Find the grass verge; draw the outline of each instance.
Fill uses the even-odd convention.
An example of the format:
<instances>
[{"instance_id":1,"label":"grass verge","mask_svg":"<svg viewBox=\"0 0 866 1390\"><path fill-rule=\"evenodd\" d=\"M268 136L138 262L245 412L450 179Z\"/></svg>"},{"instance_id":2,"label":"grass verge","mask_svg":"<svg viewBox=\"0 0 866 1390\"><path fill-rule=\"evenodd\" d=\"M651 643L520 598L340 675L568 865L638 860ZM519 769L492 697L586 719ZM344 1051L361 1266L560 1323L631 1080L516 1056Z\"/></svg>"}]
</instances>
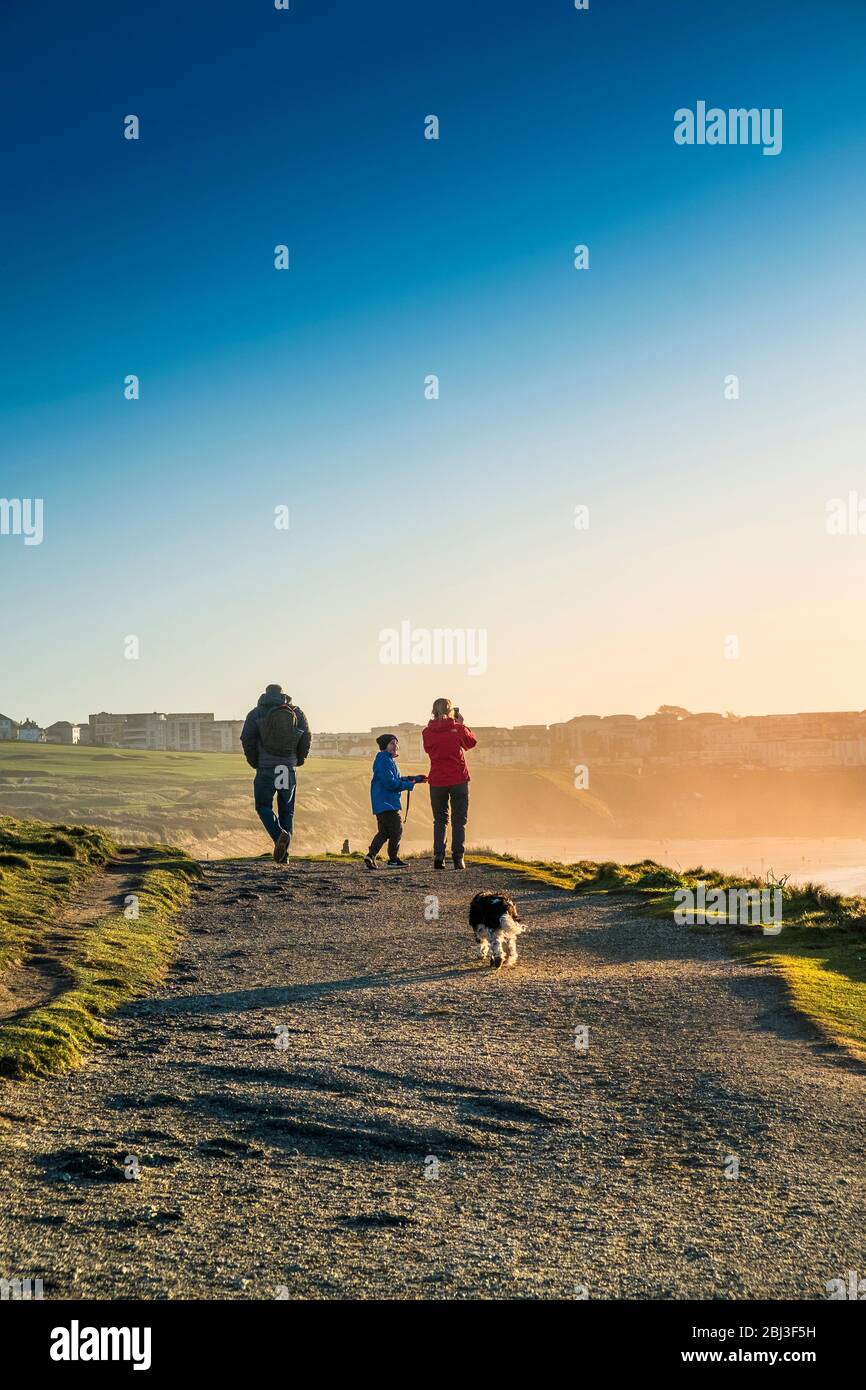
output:
<instances>
[{"instance_id":1,"label":"grass verge","mask_svg":"<svg viewBox=\"0 0 866 1390\"><path fill-rule=\"evenodd\" d=\"M75 1068L109 1029L105 1019L126 1001L142 993L165 973L179 933L175 915L189 897L193 880L201 874L198 864L171 847L154 847L136 852L144 872L134 894L138 900L123 912L108 915L93 926L77 927L64 934L56 956L68 979L68 986L46 1003L0 1025L0 1074L17 1080ZM63 827L0 819L0 970L25 962L31 949L38 947L47 922L57 919L72 890L116 853L118 848L102 832L86 827Z\"/></svg>"},{"instance_id":2,"label":"grass verge","mask_svg":"<svg viewBox=\"0 0 866 1390\"><path fill-rule=\"evenodd\" d=\"M90 827L58 825L0 817L0 973L23 958L30 944L38 940L46 922L54 918L74 888L116 854L116 846L104 832Z\"/></svg>"},{"instance_id":3,"label":"grass verge","mask_svg":"<svg viewBox=\"0 0 866 1390\"><path fill-rule=\"evenodd\" d=\"M554 861L525 861L485 848L467 851L466 857L467 863L505 868L552 886L570 891L574 888L575 880L571 866Z\"/></svg>"}]
</instances>

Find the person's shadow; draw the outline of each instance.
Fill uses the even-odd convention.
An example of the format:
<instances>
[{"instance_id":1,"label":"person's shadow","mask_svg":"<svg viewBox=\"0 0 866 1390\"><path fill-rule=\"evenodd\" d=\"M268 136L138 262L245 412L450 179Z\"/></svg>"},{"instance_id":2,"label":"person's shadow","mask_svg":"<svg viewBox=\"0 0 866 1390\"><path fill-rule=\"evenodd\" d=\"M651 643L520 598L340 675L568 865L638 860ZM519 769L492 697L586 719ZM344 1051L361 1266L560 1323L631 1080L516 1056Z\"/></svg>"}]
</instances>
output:
<instances>
[{"instance_id":1,"label":"person's shadow","mask_svg":"<svg viewBox=\"0 0 866 1390\"><path fill-rule=\"evenodd\" d=\"M473 961L461 966L427 970L419 968L373 973L346 978L283 986L264 986L218 993L178 995L136 1001L126 1006L122 1013L137 1016L159 1014L181 1015L219 1012L238 1013L285 1005L301 1004L342 992L369 989L388 989L419 985L478 973L478 963Z\"/></svg>"}]
</instances>

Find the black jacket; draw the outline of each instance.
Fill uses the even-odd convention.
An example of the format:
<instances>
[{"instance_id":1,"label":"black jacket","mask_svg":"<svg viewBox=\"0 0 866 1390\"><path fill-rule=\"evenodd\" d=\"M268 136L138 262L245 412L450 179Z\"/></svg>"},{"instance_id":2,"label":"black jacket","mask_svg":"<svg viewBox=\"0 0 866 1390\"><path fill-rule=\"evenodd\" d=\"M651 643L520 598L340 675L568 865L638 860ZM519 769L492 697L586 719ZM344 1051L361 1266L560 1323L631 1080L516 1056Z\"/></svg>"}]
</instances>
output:
<instances>
[{"instance_id":1,"label":"black jacket","mask_svg":"<svg viewBox=\"0 0 866 1390\"><path fill-rule=\"evenodd\" d=\"M311 734L305 715L299 707L293 705L301 735L295 755L287 757L270 754L263 748L261 742L260 721L269 710L276 706L290 704L289 697L284 694L269 696L264 694L259 697L257 706L247 714L240 737L243 752L249 765L258 770L271 770L278 765L291 765L302 766L310 752Z\"/></svg>"}]
</instances>

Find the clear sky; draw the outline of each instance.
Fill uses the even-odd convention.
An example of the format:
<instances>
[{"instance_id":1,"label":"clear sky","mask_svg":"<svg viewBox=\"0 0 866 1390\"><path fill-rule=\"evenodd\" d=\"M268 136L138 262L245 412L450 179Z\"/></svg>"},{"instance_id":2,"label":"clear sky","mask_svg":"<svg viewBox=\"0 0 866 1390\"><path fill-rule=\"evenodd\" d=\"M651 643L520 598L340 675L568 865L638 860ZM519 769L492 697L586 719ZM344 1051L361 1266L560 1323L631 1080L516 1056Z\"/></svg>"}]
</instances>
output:
<instances>
[{"instance_id":1,"label":"clear sky","mask_svg":"<svg viewBox=\"0 0 866 1390\"><path fill-rule=\"evenodd\" d=\"M108 710L213 710L222 717L243 715L268 680L281 681L320 731L426 718L433 697L448 693L477 724L549 722L580 713L648 712L663 702L743 713L866 706L863 622L866 535L827 535L827 501L866 490L864 458L864 177L866 17L861 1L595 0L582 12L570 0L294 1L286 13L267 0L69 4L5 5L0 30L10 75L2 91L3 239L0 497L44 499L43 543L0 534L0 713L46 721ZM674 112L697 105L783 109L783 149L675 144ZM381 662L380 632L402 624L486 633L486 671ZM589 245L590 269L574 270L574 245ZM289 246L290 270L274 269L275 245ZM140 140L123 138L126 115L140 117ZM140 400L124 399L124 378L139 375ZM439 400L424 399L427 375L440 377ZM429 114L440 119L439 141L423 138ZM575 530L575 506L589 507L589 529ZM739 376L740 399L724 398L728 375ZM289 530L274 527L277 506L290 507ZM127 636L140 639L139 659L124 657Z\"/></svg>"}]
</instances>

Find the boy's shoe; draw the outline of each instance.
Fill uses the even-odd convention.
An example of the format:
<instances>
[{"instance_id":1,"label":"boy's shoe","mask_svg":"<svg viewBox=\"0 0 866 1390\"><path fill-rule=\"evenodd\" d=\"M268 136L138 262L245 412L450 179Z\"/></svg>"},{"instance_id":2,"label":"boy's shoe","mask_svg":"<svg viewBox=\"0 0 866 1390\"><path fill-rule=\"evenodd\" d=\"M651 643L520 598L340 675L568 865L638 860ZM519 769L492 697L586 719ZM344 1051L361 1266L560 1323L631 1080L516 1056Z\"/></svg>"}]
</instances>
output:
<instances>
[{"instance_id":1,"label":"boy's shoe","mask_svg":"<svg viewBox=\"0 0 866 1390\"><path fill-rule=\"evenodd\" d=\"M400 868L407 867L407 863L399 858L399 857L392 860L390 858L387 862L386 867L391 868Z\"/></svg>"},{"instance_id":2,"label":"boy's shoe","mask_svg":"<svg viewBox=\"0 0 866 1390\"><path fill-rule=\"evenodd\" d=\"M453 863L455 870L465 870L466 866L464 858L461 856L454 859Z\"/></svg>"},{"instance_id":3,"label":"boy's shoe","mask_svg":"<svg viewBox=\"0 0 866 1390\"><path fill-rule=\"evenodd\" d=\"M288 852L291 841L291 836L287 831L282 831L279 836L274 845L273 857L276 863L286 863L288 856Z\"/></svg>"},{"instance_id":4,"label":"boy's shoe","mask_svg":"<svg viewBox=\"0 0 866 1390\"><path fill-rule=\"evenodd\" d=\"M377 867L376 861L369 853L364 859L364 865L369 870L375 870Z\"/></svg>"},{"instance_id":5,"label":"boy's shoe","mask_svg":"<svg viewBox=\"0 0 866 1390\"><path fill-rule=\"evenodd\" d=\"M445 866L445 862L444 859L434 859L434 864L433 866L435 870L444 870Z\"/></svg>"}]
</instances>

